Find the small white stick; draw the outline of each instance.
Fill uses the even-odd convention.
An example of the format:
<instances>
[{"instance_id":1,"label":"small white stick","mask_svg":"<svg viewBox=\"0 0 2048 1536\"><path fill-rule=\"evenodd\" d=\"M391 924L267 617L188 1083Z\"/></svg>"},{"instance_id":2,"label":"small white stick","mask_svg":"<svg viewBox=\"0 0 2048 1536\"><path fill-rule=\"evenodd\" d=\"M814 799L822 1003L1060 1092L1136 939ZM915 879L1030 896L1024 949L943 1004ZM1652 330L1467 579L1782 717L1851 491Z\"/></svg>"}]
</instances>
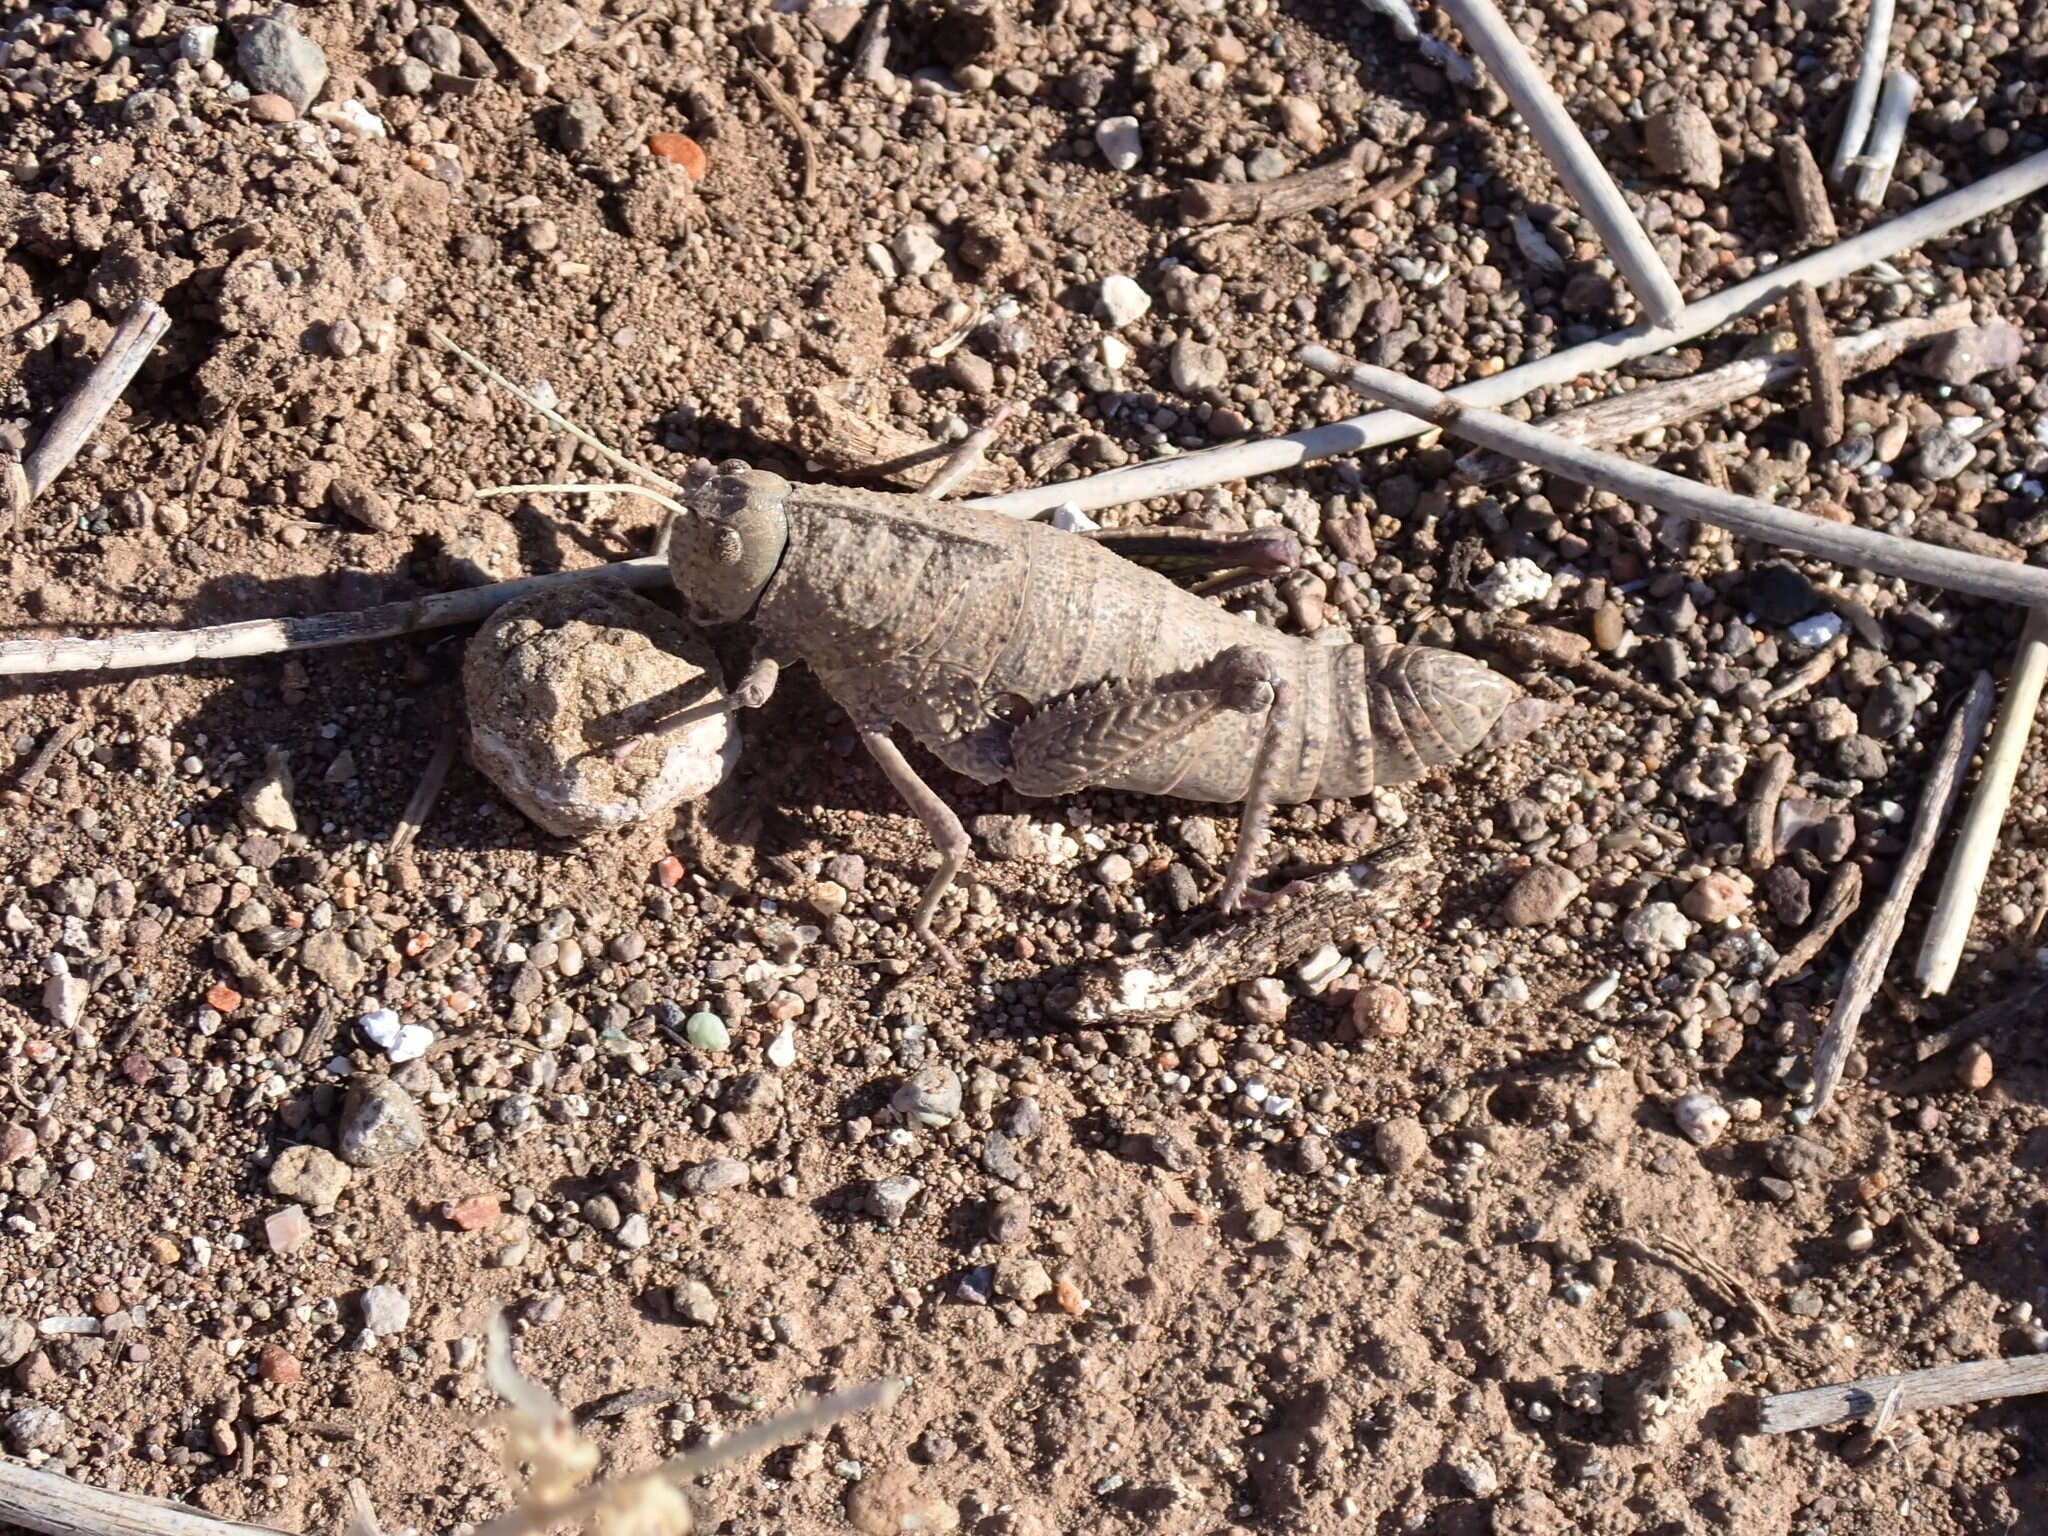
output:
<instances>
[{"instance_id":1,"label":"small white stick","mask_svg":"<svg viewBox=\"0 0 2048 1536\"><path fill-rule=\"evenodd\" d=\"M1742 283L1688 305L1671 328L1641 324L1459 386L1452 394L1461 403L1493 407L1679 345L1778 302L1798 282L1820 287L1931 241L2048 186L2048 149L2029 156L1984 179L1888 220L1840 243L1787 262ZM968 504L1031 518L1066 503L1091 511L1277 473L1320 460L1363 452L1419 435L1426 427L1401 411L1374 412L1262 441L1234 444L1135 464L1074 480L987 497Z\"/></svg>"},{"instance_id":2,"label":"small white stick","mask_svg":"<svg viewBox=\"0 0 2048 1536\"><path fill-rule=\"evenodd\" d=\"M1918 78L1906 69L1893 69L1886 74L1875 122L1854 190L1855 201L1866 207L1875 208L1881 206L1903 143L1905 132L1919 89Z\"/></svg>"},{"instance_id":3,"label":"small white stick","mask_svg":"<svg viewBox=\"0 0 2048 1536\"><path fill-rule=\"evenodd\" d=\"M23 461L30 501L41 495L77 456L169 328L169 315L154 301L142 300L129 309L91 373L53 418L38 445Z\"/></svg>"},{"instance_id":4,"label":"small white stick","mask_svg":"<svg viewBox=\"0 0 2048 1536\"><path fill-rule=\"evenodd\" d=\"M2048 600L2048 569L2002 561L1824 519L1712 487L1604 451L1564 440L1540 427L1519 422L1496 412L1472 409L1444 393L1389 370L1352 362L1320 347L1305 347L1296 355L1313 370L1341 380L1370 397L1463 438L1613 494L1845 566L1865 568L1954 591L2032 606Z\"/></svg>"},{"instance_id":5,"label":"small white stick","mask_svg":"<svg viewBox=\"0 0 2048 1536\"><path fill-rule=\"evenodd\" d=\"M1685 307L1684 298L1648 236L1630 210L1614 182L1556 94L1543 71L1490 0L1438 0L1440 4L1487 65L1524 120L1556 174L1599 235L1612 260L1652 322L1665 327L1677 324Z\"/></svg>"},{"instance_id":6,"label":"small white stick","mask_svg":"<svg viewBox=\"0 0 2048 1536\"><path fill-rule=\"evenodd\" d=\"M1979 780L1964 815L1917 961L1915 975L1925 996L1946 993L1956 973L2032 729L2048 672L2048 609L2030 608L1999 712L1985 754Z\"/></svg>"},{"instance_id":7,"label":"small white stick","mask_svg":"<svg viewBox=\"0 0 2048 1536\"><path fill-rule=\"evenodd\" d=\"M1839 184L1844 180L1853 164L1863 153L1889 49L1895 0L1871 0L1857 76L1843 124L1842 133L1831 168L1831 179Z\"/></svg>"}]
</instances>

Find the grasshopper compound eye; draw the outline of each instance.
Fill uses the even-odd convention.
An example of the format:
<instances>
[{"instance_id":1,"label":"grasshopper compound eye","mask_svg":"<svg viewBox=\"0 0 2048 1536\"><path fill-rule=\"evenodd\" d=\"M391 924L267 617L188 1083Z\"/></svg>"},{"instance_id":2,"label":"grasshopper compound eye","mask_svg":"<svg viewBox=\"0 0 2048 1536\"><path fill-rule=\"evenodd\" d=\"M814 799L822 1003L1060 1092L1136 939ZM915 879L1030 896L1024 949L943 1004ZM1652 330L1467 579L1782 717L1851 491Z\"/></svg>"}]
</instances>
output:
<instances>
[{"instance_id":1,"label":"grasshopper compound eye","mask_svg":"<svg viewBox=\"0 0 2048 1536\"><path fill-rule=\"evenodd\" d=\"M779 565L788 537L785 503L792 489L789 482L767 471L723 468L700 484L685 489L686 514L679 519L670 542L670 572L690 615L699 622L716 623L738 620L750 612Z\"/></svg>"}]
</instances>

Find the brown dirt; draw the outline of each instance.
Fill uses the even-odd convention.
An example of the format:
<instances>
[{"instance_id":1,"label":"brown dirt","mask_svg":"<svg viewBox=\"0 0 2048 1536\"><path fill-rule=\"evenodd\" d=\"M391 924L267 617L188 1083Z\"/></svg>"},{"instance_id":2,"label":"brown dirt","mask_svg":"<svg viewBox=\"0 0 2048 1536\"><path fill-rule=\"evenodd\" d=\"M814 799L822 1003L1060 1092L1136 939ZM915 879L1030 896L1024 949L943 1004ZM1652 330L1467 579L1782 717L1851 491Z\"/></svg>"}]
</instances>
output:
<instances>
[{"instance_id":1,"label":"brown dirt","mask_svg":"<svg viewBox=\"0 0 2048 1536\"><path fill-rule=\"evenodd\" d=\"M745 727L738 774L685 822L572 845L545 838L461 765L409 857L383 843L459 702L460 636L0 688L0 790L65 722L84 722L0 829L0 1438L31 1461L291 1530L337 1530L347 1480L361 1477L390 1531L466 1527L505 1507L477 1341L493 1308L512 1308L524 1364L571 1405L656 1388L592 1430L618 1470L770 1415L801 1394L892 1373L912 1383L895 1409L709 1480L697 1504L719 1530L842 1530L855 1484L946 1505L974 1532L1985 1533L2026 1530L2048 1496L2044 1399L1924 1415L1873 1446L1852 1427L1775 1439L1753 1433L1755 1393L2048 1345L2040 1314L2048 1084L2031 1020L1922 1067L1912 1039L2035 976L2046 759L2031 753L1955 999L1882 998L1837 1109L1801 1125L1806 1059L1859 921L1801 978L1760 982L1845 857L1881 892L1947 706L2015 642L2014 615L1859 574L1796 566L1533 476L1474 492L1442 447L1409 447L1116 517L1291 526L1309 543L1309 578L1236 601L1265 622L1483 646L1488 572L1527 559L1553 578L1526 616L1602 637L1608 663L1675 698L1667 712L1558 672L1562 725L1438 782L1281 815L1277 864L1326 867L1399 825L1431 851L1431 877L1323 993L1291 974L1151 1032L1072 1029L1047 1004L1079 964L1172 937L1230 843L1222 816L1108 795L1044 806L932 774L977 832L977 862L947 917L967 978L924 970L904 926L928 849L826 699L797 676ZM134 298L162 296L173 331L83 460L0 536L0 624L17 633L186 625L345 608L643 550L656 512L633 497L478 499L491 484L613 477L425 342L436 324L658 467L736 455L802 474L778 442L812 390L926 437L1016 403L994 466L1015 486L1353 410L1288 360L1312 336L1446 384L1612 328L1630 303L1496 92L1456 90L1366 7L1301 0L1125 5L898 3L887 83L855 80L843 6L334 3L298 12L332 71L309 118L264 122L233 51L252 6L9 3L0 78L4 447L31 445ZM2038 553L2048 384L2048 259L2037 202L1823 295L1837 332L1958 295L2023 332L2017 367L1949 386L1902 366L1849 382L1849 445L1809 444L1793 401L1756 402L1639 451L1796 505ZM1683 0L1528 11L1539 49L1695 295L1795 248L1770 144L1802 130L1827 162L1861 12ZM1889 207L1908 207L2042 146L2048 15L2037 0L1903 0L1896 39L1923 92ZM332 1145L349 1077L387 1071L420 1105L425 1145L354 1176L293 1252L271 1252L271 1164L292 1144ZM1362 207L1243 227L1177 226L1179 185L1320 160L1364 135L1374 176L1426 175ZM1800 839L1751 900L1740 831L1750 762L1772 740L1796 754L1794 794L1842 820ZM1722 140L1724 185L1693 189L1655 173L1640 122L1696 100ZM1767 710L1758 701L1808 657L1791 624L1844 606L1853 646L1815 693ZM1506 927L1503 899L1536 862L1569 866L1580 892ZM937 1127L891 1107L906 1078L943 1065L964 1099ZM376 1007L435 1033L425 1058L394 1067L355 1025ZM882 278L864 251L927 223L944 256L920 276ZM1092 309L1097 283L1122 272L1154 298L1117 347ZM1678 1135L1671 1106L1698 1088L1736 1116L1709 1148ZM1144 164L1108 170L1093 129L1125 111L1144 120ZM294 827L245 802L275 753L290 765ZM362 1291L386 1284L412 1307L392 1337L363 1337ZM1006 297L1017 313L938 362L930 344ZM1924 449L1967 417L1975 462L1941 477ZM701 142L703 183L646 149L656 131ZM803 105L809 154L753 83L760 69ZM54 955L89 994L74 1022L44 1000ZM730 1027L729 1052L689 1045L686 1018L708 1007ZM1732 1297L1660 1233L1727 1265L1750 1291ZM1753 327L1688 349L1711 364L1757 344ZM1532 262L1512 215L1567 264Z\"/></svg>"}]
</instances>

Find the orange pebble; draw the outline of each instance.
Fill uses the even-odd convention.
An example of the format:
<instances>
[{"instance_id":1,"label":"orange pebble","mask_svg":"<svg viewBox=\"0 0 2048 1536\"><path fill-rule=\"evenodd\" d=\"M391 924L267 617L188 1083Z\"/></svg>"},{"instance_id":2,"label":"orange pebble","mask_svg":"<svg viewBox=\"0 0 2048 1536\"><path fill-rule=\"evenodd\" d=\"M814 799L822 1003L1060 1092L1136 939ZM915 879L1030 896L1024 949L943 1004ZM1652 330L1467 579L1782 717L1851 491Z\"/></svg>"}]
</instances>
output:
<instances>
[{"instance_id":1,"label":"orange pebble","mask_svg":"<svg viewBox=\"0 0 2048 1536\"><path fill-rule=\"evenodd\" d=\"M671 854L663 858L654 867L654 875L658 883L665 888L672 888L684 878L685 870L680 860Z\"/></svg>"},{"instance_id":2,"label":"orange pebble","mask_svg":"<svg viewBox=\"0 0 2048 1536\"><path fill-rule=\"evenodd\" d=\"M485 1194L470 1197L443 1207L445 1218L453 1225L462 1231L475 1231L487 1229L497 1222L501 1214L501 1208L496 1196Z\"/></svg>"},{"instance_id":3,"label":"orange pebble","mask_svg":"<svg viewBox=\"0 0 2048 1536\"><path fill-rule=\"evenodd\" d=\"M205 995L205 1000L210 1007L223 1014L229 1013L240 1007L243 1000L241 995L231 987L224 983L219 983L208 989Z\"/></svg>"},{"instance_id":4,"label":"orange pebble","mask_svg":"<svg viewBox=\"0 0 2048 1536\"><path fill-rule=\"evenodd\" d=\"M651 135L647 146L658 157L680 166L693 182L702 180L707 171L707 158L704 150L695 140L684 134L664 132Z\"/></svg>"},{"instance_id":5,"label":"orange pebble","mask_svg":"<svg viewBox=\"0 0 2048 1536\"><path fill-rule=\"evenodd\" d=\"M1073 1316L1079 1316L1087 1312L1088 1304L1079 1288L1071 1278L1062 1273L1055 1282L1053 1298L1057 1306L1064 1312Z\"/></svg>"},{"instance_id":6,"label":"orange pebble","mask_svg":"<svg viewBox=\"0 0 2048 1536\"><path fill-rule=\"evenodd\" d=\"M299 1382L302 1378L302 1368L299 1361L283 1347L274 1343L263 1345L258 1357L258 1373L265 1382L275 1385L287 1385Z\"/></svg>"}]
</instances>

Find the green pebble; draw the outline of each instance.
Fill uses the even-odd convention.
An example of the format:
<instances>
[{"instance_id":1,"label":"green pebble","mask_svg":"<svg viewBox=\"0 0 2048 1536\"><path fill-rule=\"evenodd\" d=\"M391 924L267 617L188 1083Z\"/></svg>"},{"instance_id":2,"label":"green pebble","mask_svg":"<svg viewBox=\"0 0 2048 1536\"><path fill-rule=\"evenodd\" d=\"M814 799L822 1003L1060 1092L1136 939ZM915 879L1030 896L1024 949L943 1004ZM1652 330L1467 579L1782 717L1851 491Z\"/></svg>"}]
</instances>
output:
<instances>
[{"instance_id":1,"label":"green pebble","mask_svg":"<svg viewBox=\"0 0 2048 1536\"><path fill-rule=\"evenodd\" d=\"M731 1041L729 1029L719 1015L706 1011L691 1014L685 1021L684 1036L693 1047L712 1053L723 1053L730 1049Z\"/></svg>"}]
</instances>

